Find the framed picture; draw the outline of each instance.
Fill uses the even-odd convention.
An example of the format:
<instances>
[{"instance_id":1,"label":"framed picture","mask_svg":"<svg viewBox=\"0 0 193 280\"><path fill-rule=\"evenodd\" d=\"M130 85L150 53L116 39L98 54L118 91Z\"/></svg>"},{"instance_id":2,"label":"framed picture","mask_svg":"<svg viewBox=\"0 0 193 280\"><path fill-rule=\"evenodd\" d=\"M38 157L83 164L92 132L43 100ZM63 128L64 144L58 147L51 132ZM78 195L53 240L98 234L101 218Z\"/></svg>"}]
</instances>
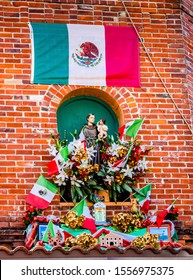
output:
<instances>
[{"instance_id":1,"label":"framed picture","mask_svg":"<svg viewBox=\"0 0 193 280\"><path fill-rule=\"evenodd\" d=\"M151 234L157 234L159 235L158 240L161 241L165 242L169 242L171 241L171 237L170 226L168 225L164 225L163 223L163 225L159 227L155 226L149 226L147 227L147 231Z\"/></svg>"},{"instance_id":2,"label":"framed picture","mask_svg":"<svg viewBox=\"0 0 193 280\"><path fill-rule=\"evenodd\" d=\"M38 223L38 241L41 241L42 240L48 225L48 223Z\"/></svg>"}]
</instances>

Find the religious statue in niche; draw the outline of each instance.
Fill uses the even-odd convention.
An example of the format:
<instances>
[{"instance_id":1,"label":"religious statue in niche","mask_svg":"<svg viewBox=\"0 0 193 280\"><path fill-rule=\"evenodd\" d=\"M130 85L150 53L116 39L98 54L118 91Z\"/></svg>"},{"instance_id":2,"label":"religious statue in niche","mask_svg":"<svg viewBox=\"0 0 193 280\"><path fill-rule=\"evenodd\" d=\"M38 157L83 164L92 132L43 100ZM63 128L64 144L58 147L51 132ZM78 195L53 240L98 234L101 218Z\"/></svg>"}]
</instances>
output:
<instances>
[{"instance_id":1,"label":"religious statue in niche","mask_svg":"<svg viewBox=\"0 0 193 280\"><path fill-rule=\"evenodd\" d=\"M95 155L91 163L91 164L95 164L96 163L100 164L100 150L102 146L102 140L107 139L107 134L108 128L106 124L105 126L106 121L105 119L101 119L95 125L95 115L91 113L92 114L87 115L86 120L87 120L87 124L85 124L81 130L80 134L79 136L82 141L85 141L86 147L89 148L93 147L95 151Z\"/></svg>"}]
</instances>

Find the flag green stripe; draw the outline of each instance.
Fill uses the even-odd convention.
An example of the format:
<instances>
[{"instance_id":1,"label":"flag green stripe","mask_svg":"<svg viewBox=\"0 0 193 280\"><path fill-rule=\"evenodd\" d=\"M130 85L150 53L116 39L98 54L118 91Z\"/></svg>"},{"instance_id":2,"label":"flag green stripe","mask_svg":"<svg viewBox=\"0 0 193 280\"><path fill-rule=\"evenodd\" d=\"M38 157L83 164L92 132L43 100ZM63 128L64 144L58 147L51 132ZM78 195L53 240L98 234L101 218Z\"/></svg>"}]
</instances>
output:
<instances>
[{"instance_id":1,"label":"flag green stripe","mask_svg":"<svg viewBox=\"0 0 193 280\"><path fill-rule=\"evenodd\" d=\"M58 189L57 187L47 180L46 179L43 175L40 175L36 183L37 184L41 186L45 187L50 191L53 193L56 193Z\"/></svg>"},{"instance_id":2,"label":"flag green stripe","mask_svg":"<svg viewBox=\"0 0 193 280\"><path fill-rule=\"evenodd\" d=\"M133 137L131 138L135 138L135 137L137 134L144 120L145 119L136 119L138 120L134 120L133 124L127 129L125 134L128 136Z\"/></svg>"},{"instance_id":3,"label":"flag green stripe","mask_svg":"<svg viewBox=\"0 0 193 280\"><path fill-rule=\"evenodd\" d=\"M139 202L144 201L142 200L146 200L146 198L150 196L152 185L151 183L147 185L139 190L141 193L145 195L145 197L140 195L141 194L135 193L133 194L134 198L135 196L136 198L138 201Z\"/></svg>"},{"instance_id":4,"label":"flag green stripe","mask_svg":"<svg viewBox=\"0 0 193 280\"><path fill-rule=\"evenodd\" d=\"M69 47L68 30L66 24L54 24L30 23L33 31L33 43L35 47L34 50L34 62L33 60L34 68L34 78L33 83L39 83L46 84L53 83L58 84L62 83L68 84L69 70Z\"/></svg>"},{"instance_id":5,"label":"flag green stripe","mask_svg":"<svg viewBox=\"0 0 193 280\"><path fill-rule=\"evenodd\" d=\"M66 146L60 150L60 153L64 160L65 161L67 161L69 153L68 152L68 146Z\"/></svg>"}]
</instances>

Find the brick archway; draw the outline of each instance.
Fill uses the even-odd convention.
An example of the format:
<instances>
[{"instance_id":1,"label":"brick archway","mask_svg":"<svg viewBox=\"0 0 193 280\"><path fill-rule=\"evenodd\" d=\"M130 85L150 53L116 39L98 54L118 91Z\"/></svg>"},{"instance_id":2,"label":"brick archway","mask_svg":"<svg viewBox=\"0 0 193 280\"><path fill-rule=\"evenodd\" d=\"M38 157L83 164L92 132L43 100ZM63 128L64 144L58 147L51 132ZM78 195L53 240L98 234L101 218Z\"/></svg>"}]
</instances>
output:
<instances>
[{"instance_id":1,"label":"brick archway","mask_svg":"<svg viewBox=\"0 0 193 280\"><path fill-rule=\"evenodd\" d=\"M132 95L127 88L122 88L100 87L93 87L71 86L65 86L53 85L48 88L44 97L44 106L46 102L46 104L49 108L50 114L55 113L58 107L64 102L74 97L82 95L92 96L100 99L108 104L112 109L116 115L120 126L132 119L138 118L139 116L138 108L135 99Z\"/></svg>"}]
</instances>

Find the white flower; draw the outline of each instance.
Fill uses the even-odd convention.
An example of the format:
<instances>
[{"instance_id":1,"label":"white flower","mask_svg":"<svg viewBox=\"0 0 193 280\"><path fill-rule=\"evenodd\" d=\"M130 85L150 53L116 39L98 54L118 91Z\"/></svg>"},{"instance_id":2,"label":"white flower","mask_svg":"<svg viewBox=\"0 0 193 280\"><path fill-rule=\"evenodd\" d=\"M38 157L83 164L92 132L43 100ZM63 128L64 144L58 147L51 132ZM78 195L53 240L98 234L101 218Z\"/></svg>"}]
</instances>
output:
<instances>
[{"instance_id":1,"label":"white flower","mask_svg":"<svg viewBox=\"0 0 193 280\"><path fill-rule=\"evenodd\" d=\"M107 175L105 179L103 180L106 181L109 185L113 185L112 184L114 181L114 177L112 176Z\"/></svg>"},{"instance_id":2,"label":"white flower","mask_svg":"<svg viewBox=\"0 0 193 280\"><path fill-rule=\"evenodd\" d=\"M84 145L80 140L76 140L74 137L73 141L68 144L68 149L69 153L73 153L74 152L78 149L78 150L83 149L84 149Z\"/></svg>"},{"instance_id":3,"label":"white flower","mask_svg":"<svg viewBox=\"0 0 193 280\"><path fill-rule=\"evenodd\" d=\"M81 163L81 167L86 168L87 168L88 164L89 164L88 159L83 161L82 159Z\"/></svg>"},{"instance_id":4,"label":"white flower","mask_svg":"<svg viewBox=\"0 0 193 280\"><path fill-rule=\"evenodd\" d=\"M93 156L94 158L97 151L93 149L95 148L91 146L92 147L90 147L86 149L87 151L88 156L89 160L92 160Z\"/></svg>"},{"instance_id":5,"label":"white flower","mask_svg":"<svg viewBox=\"0 0 193 280\"><path fill-rule=\"evenodd\" d=\"M64 163L62 167L65 169L66 168L70 168L71 169L73 167L74 163L75 162L73 162L69 159L65 162Z\"/></svg>"},{"instance_id":6,"label":"white flower","mask_svg":"<svg viewBox=\"0 0 193 280\"><path fill-rule=\"evenodd\" d=\"M58 151L55 146L51 145L50 146L49 144L50 148L45 149L50 152L48 153L53 156L56 156L58 152Z\"/></svg>"},{"instance_id":7,"label":"white flower","mask_svg":"<svg viewBox=\"0 0 193 280\"><path fill-rule=\"evenodd\" d=\"M66 185L66 182L62 179L62 175L61 177L59 173L56 177L56 180L53 181L59 186L64 185Z\"/></svg>"},{"instance_id":8,"label":"white flower","mask_svg":"<svg viewBox=\"0 0 193 280\"><path fill-rule=\"evenodd\" d=\"M108 163L108 167L109 167L107 171L107 173L113 172L114 174L116 171L120 171L121 170L117 167L113 167L113 166L109 161Z\"/></svg>"},{"instance_id":9,"label":"white flower","mask_svg":"<svg viewBox=\"0 0 193 280\"><path fill-rule=\"evenodd\" d=\"M84 183L80 180L77 179L75 175L74 175L70 178L71 182L71 186L81 187Z\"/></svg>"},{"instance_id":10,"label":"white flower","mask_svg":"<svg viewBox=\"0 0 193 280\"><path fill-rule=\"evenodd\" d=\"M109 147L109 150L108 148L110 154L113 156L117 156L118 158L119 155L117 151L120 149L120 145L115 143L112 143L111 147Z\"/></svg>"},{"instance_id":11,"label":"white flower","mask_svg":"<svg viewBox=\"0 0 193 280\"><path fill-rule=\"evenodd\" d=\"M134 167L135 171L137 168L140 172L140 170L144 171L149 168L147 166L148 161L147 163L145 156L143 159L144 160L139 160L137 166Z\"/></svg>"},{"instance_id":12,"label":"white flower","mask_svg":"<svg viewBox=\"0 0 193 280\"><path fill-rule=\"evenodd\" d=\"M132 178L133 174L134 174L133 169L128 166L130 165L127 165L126 168L122 169L121 173L125 174L124 175L124 176L128 176L128 177Z\"/></svg>"},{"instance_id":13,"label":"white flower","mask_svg":"<svg viewBox=\"0 0 193 280\"><path fill-rule=\"evenodd\" d=\"M60 174L56 175L56 178L59 180L63 181L68 180L69 177L65 171L66 170L62 170L61 169Z\"/></svg>"}]
</instances>

